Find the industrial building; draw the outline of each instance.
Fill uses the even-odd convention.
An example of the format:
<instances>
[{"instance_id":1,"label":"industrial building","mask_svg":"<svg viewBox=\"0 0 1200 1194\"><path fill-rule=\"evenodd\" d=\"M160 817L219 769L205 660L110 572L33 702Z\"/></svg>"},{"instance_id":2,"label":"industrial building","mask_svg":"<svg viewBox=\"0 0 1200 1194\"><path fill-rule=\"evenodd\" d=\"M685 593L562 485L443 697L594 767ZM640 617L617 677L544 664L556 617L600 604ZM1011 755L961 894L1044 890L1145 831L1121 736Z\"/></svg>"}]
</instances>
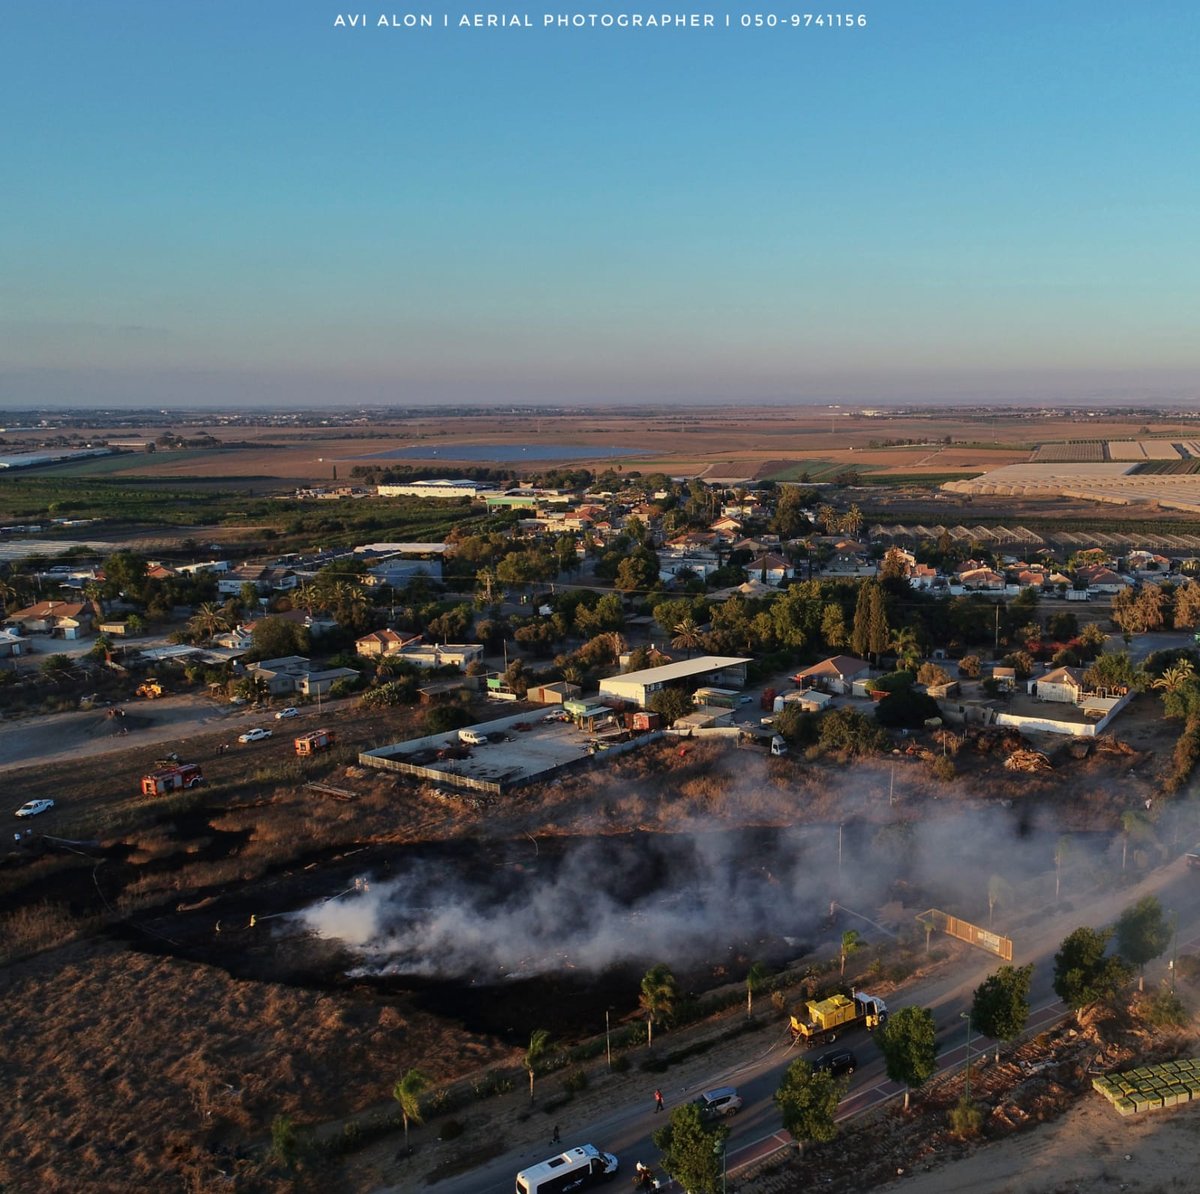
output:
<instances>
[{"instance_id":1,"label":"industrial building","mask_svg":"<svg viewBox=\"0 0 1200 1194\"><path fill-rule=\"evenodd\" d=\"M714 656L702 656L692 659L600 680L599 690L600 698L610 697L635 704L644 708L653 694L667 687L707 684L726 689L742 689L746 682L746 665L750 662L750 658Z\"/></svg>"}]
</instances>

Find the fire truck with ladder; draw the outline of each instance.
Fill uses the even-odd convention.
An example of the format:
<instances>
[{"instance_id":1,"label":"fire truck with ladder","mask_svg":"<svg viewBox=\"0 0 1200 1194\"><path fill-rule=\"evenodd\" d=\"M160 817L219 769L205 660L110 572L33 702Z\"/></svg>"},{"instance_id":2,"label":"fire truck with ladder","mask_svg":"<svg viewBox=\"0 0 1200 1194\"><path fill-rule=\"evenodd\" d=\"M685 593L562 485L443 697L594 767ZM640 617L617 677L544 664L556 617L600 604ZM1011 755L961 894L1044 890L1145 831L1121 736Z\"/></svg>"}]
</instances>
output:
<instances>
[{"instance_id":1,"label":"fire truck with ladder","mask_svg":"<svg viewBox=\"0 0 1200 1194\"><path fill-rule=\"evenodd\" d=\"M148 773L141 778L141 794L148 796L161 796L192 788L203 782L202 768L197 764L178 764L164 767Z\"/></svg>"},{"instance_id":2,"label":"fire truck with ladder","mask_svg":"<svg viewBox=\"0 0 1200 1194\"><path fill-rule=\"evenodd\" d=\"M888 1010L882 998L858 991L850 997L840 993L822 1000L807 1001L803 1006L800 1015L793 1014L790 1018L790 1029L793 1043L808 1048L831 1043L843 1032L861 1026L871 1031L887 1022Z\"/></svg>"}]
</instances>

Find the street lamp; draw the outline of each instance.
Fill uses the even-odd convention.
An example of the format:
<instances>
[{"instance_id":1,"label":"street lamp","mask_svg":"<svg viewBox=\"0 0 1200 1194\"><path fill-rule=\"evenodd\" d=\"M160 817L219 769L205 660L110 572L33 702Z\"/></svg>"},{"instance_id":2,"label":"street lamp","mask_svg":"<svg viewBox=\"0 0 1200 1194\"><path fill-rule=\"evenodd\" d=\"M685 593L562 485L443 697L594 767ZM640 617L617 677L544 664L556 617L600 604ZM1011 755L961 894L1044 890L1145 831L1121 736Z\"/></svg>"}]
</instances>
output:
<instances>
[{"instance_id":1,"label":"street lamp","mask_svg":"<svg viewBox=\"0 0 1200 1194\"><path fill-rule=\"evenodd\" d=\"M716 1155L720 1156L722 1168L722 1194L726 1194L727 1158L727 1139L723 1131L714 1142L713 1150Z\"/></svg>"},{"instance_id":2,"label":"street lamp","mask_svg":"<svg viewBox=\"0 0 1200 1194\"><path fill-rule=\"evenodd\" d=\"M610 1009L606 1008L605 1012L606 1030L606 1051L608 1068L611 1072L612 1066L610 1026Z\"/></svg>"},{"instance_id":3,"label":"street lamp","mask_svg":"<svg viewBox=\"0 0 1200 1194\"><path fill-rule=\"evenodd\" d=\"M960 1013L960 1017L966 1020L966 1059L965 1082L965 1097L968 1104L970 1100L970 1065L971 1057L970 1053L971 1037L971 1020L970 1011Z\"/></svg>"}]
</instances>

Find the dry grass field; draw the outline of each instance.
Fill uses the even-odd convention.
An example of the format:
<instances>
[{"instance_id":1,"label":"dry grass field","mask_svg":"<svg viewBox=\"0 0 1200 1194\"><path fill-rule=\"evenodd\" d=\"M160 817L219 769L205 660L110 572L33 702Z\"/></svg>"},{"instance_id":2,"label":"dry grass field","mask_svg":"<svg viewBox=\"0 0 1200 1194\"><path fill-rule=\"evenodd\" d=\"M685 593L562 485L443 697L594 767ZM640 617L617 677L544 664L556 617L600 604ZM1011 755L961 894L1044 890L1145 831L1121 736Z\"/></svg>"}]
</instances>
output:
<instances>
[{"instance_id":1,"label":"dry grass field","mask_svg":"<svg viewBox=\"0 0 1200 1194\"><path fill-rule=\"evenodd\" d=\"M569 461L583 465L621 464L624 469L735 480L787 473L789 466L810 462L893 474L970 473L1027 460L1038 443L1087 439L1132 440L1146 424L1143 417L1040 417L1014 412L974 415L967 412L865 416L861 412L825 407L698 409L685 415L657 410L645 413L617 410L540 416L480 414L447 419L431 414L365 428L214 428L215 438L238 447L133 455L55 469L57 475L183 478L273 478L283 482L330 481L335 465L343 481L356 463L388 463L380 454L396 449L428 448L424 463L456 463L452 445L530 443L604 448L635 446L642 454L618 459L580 455ZM1188 426L1165 422L1148 424L1153 434L1191 438ZM890 439L914 440L911 445L877 446ZM161 427L141 431L150 439L161 432ZM123 429L122 436L137 437L138 429ZM421 464L418 457L395 463Z\"/></svg>"}]
</instances>

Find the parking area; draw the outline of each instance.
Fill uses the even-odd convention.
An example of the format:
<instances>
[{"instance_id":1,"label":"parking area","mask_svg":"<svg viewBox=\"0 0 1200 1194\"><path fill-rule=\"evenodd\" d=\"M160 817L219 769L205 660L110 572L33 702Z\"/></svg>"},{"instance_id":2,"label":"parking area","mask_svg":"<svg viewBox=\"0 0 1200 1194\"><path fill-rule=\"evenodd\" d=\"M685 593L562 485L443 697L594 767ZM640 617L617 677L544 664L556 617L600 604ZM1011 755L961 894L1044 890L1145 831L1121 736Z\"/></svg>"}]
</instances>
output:
<instances>
[{"instance_id":1,"label":"parking area","mask_svg":"<svg viewBox=\"0 0 1200 1194\"><path fill-rule=\"evenodd\" d=\"M472 726L468 730L487 739L485 744L465 745L457 731L399 743L360 754L361 765L412 775L449 786L499 794L507 790L582 763L597 753L630 748L659 735L655 734L620 742L591 734L566 721L546 720L551 714L539 709Z\"/></svg>"}]
</instances>

